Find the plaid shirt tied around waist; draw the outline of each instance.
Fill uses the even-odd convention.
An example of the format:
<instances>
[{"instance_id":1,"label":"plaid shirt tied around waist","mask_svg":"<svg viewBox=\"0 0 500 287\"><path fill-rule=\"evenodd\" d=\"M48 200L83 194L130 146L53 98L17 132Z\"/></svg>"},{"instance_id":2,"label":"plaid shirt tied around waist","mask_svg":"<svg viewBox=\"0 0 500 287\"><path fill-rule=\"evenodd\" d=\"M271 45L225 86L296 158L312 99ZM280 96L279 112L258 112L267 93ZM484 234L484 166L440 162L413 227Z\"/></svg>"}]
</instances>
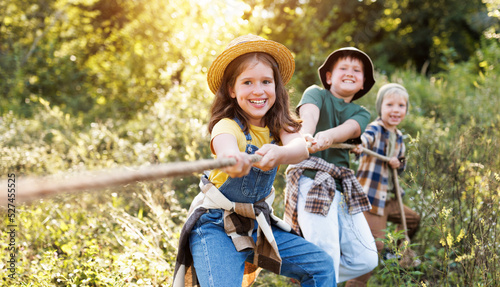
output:
<instances>
[{"instance_id":1,"label":"plaid shirt tied around waist","mask_svg":"<svg viewBox=\"0 0 500 287\"><path fill-rule=\"evenodd\" d=\"M210 209L224 209L224 229L231 238L237 251L254 249L254 263L245 262L242 286L251 286L255 280L261 267L280 275L282 260L270 225L274 225L285 231L292 232L291 227L273 213L272 204L275 197L274 187L270 194L264 199L255 203L244 203L232 202L228 199L210 182L203 176L200 184L201 192L195 197L190 207L187 220L181 231L172 287L200 286L194 269L192 256L189 246L189 235L195 224L202 215ZM254 227L254 221L257 221L257 242L253 241L252 234Z\"/></svg>"},{"instance_id":2,"label":"plaid shirt tied around waist","mask_svg":"<svg viewBox=\"0 0 500 287\"><path fill-rule=\"evenodd\" d=\"M349 213L351 215L366 211L371 209L371 205L366 194L364 193L362 188L351 169L334 165L320 158L312 156L296 165L289 165L286 171L285 210L285 221L292 226L292 229L301 235L297 217L297 204L299 183L299 179L305 169L310 169L317 170L313 185L307 194L305 208L307 212L319 214L326 216L329 210L335 194L335 179L341 179L345 198Z\"/></svg>"}]
</instances>

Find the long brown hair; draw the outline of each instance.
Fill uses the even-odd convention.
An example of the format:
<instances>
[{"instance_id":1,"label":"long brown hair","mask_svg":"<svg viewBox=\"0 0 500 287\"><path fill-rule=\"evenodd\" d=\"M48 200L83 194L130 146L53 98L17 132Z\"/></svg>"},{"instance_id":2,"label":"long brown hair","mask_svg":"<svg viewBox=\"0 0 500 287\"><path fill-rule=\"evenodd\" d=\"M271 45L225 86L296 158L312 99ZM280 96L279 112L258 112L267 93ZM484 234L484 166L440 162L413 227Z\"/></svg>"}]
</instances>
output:
<instances>
[{"instance_id":1,"label":"long brown hair","mask_svg":"<svg viewBox=\"0 0 500 287\"><path fill-rule=\"evenodd\" d=\"M238 118L244 126L244 132L248 131L248 118L245 113L238 104L237 100L231 97L228 89L234 87L236 79L252 62L257 61L262 63L272 68L274 76L276 93L276 101L269 111L265 114L264 119L265 124L269 129L275 140L280 141L279 137L281 130L292 133L300 130L302 121L296 117L290 110L289 95L284 85L275 59L267 53L256 52L254 53L248 53L240 56L231 62L227 67L224 73L220 87L215 95L215 99L211 108L211 116L208 127L210 134L215 124L224 118Z\"/></svg>"}]
</instances>

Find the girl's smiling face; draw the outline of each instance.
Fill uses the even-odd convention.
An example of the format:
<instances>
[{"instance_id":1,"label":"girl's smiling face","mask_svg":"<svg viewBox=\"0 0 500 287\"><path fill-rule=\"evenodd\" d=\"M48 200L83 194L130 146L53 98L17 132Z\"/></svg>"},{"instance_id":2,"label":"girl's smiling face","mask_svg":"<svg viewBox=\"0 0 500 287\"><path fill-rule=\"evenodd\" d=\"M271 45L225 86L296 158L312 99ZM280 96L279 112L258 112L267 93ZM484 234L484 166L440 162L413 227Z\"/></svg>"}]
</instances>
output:
<instances>
[{"instance_id":1,"label":"girl's smiling face","mask_svg":"<svg viewBox=\"0 0 500 287\"><path fill-rule=\"evenodd\" d=\"M357 59L348 57L350 58L342 58L337 61L330 72L326 73L326 82L331 85L330 92L336 97L342 99L346 102L350 102L356 93L362 89L364 84L364 76L363 63Z\"/></svg>"},{"instance_id":2,"label":"girl's smiling face","mask_svg":"<svg viewBox=\"0 0 500 287\"><path fill-rule=\"evenodd\" d=\"M407 102L405 97L401 95L397 94L388 94L384 96L381 106L381 118L385 125L387 129L394 132L398 124L400 124L405 117L407 110Z\"/></svg>"},{"instance_id":3,"label":"girl's smiling face","mask_svg":"<svg viewBox=\"0 0 500 287\"><path fill-rule=\"evenodd\" d=\"M235 79L234 87L230 88L230 96L236 99L238 104L245 113L249 120L249 124L256 126L265 127L264 116L272 107L276 100L275 84L273 71L271 67L259 61L254 61L247 66L239 76Z\"/></svg>"}]
</instances>

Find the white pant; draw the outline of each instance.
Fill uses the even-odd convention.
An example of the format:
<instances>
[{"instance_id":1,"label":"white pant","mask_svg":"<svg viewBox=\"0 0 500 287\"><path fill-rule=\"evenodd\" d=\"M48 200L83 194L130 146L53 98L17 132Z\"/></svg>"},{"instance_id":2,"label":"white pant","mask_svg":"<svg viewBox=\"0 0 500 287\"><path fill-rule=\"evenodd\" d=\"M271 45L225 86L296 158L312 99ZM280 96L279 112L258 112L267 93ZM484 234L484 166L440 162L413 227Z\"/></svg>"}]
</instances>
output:
<instances>
[{"instance_id":1,"label":"white pant","mask_svg":"<svg viewBox=\"0 0 500 287\"><path fill-rule=\"evenodd\" d=\"M314 214L305 211L306 196L314 181L310 178L302 175L299 180L299 192L297 205L298 219L302 234L304 238L320 247L328 253L333 259L337 282L340 283L367 273L374 269L378 264L378 255L374 238L367 222L362 212L354 215L349 215L343 194L337 191L328 213L326 217L320 214Z\"/></svg>"}]
</instances>

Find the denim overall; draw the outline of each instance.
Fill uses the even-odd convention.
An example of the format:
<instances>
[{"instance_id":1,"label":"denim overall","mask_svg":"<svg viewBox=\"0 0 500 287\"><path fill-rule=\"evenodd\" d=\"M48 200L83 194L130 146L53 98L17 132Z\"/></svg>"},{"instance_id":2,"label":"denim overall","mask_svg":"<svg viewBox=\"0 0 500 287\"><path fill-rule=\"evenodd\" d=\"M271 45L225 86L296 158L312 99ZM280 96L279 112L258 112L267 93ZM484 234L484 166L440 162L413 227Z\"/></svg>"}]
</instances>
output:
<instances>
[{"instance_id":1,"label":"denim overall","mask_svg":"<svg viewBox=\"0 0 500 287\"><path fill-rule=\"evenodd\" d=\"M198 280L201 286L226 287L241 286L244 271L245 261L253 262L253 250L238 252L234 246L232 239L225 233L223 217L224 211L220 209L210 209L202 215L193 228L190 235L190 247ZM282 260L281 274L301 281L303 286L336 286L332 258L317 246L294 234L282 230L275 226L271 226ZM250 173L244 177L236 178L229 177L218 189L232 202L255 203L270 194L278 167L268 171L264 171L252 166ZM258 148L252 144L252 138L248 130L245 134L247 143L245 152L253 155ZM252 238L256 241L257 221L255 225ZM242 130L243 126L238 119L234 119Z\"/></svg>"},{"instance_id":2,"label":"denim overall","mask_svg":"<svg viewBox=\"0 0 500 287\"><path fill-rule=\"evenodd\" d=\"M230 177L218 188L231 202L254 203L264 198L270 194L272 187L278 168L276 167L268 171L263 171L255 167L251 167L250 173L243 177L237 178L232 178ZM248 130L245 134L247 144L245 150L246 154L254 154L259 148L252 144L252 138ZM239 120L235 118L234 120L236 121L243 131L243 126ZM271 144L275 144L275 140L272 140ZM272 135L270 135L271 139Z\"/></svg>"}]
</instances>

